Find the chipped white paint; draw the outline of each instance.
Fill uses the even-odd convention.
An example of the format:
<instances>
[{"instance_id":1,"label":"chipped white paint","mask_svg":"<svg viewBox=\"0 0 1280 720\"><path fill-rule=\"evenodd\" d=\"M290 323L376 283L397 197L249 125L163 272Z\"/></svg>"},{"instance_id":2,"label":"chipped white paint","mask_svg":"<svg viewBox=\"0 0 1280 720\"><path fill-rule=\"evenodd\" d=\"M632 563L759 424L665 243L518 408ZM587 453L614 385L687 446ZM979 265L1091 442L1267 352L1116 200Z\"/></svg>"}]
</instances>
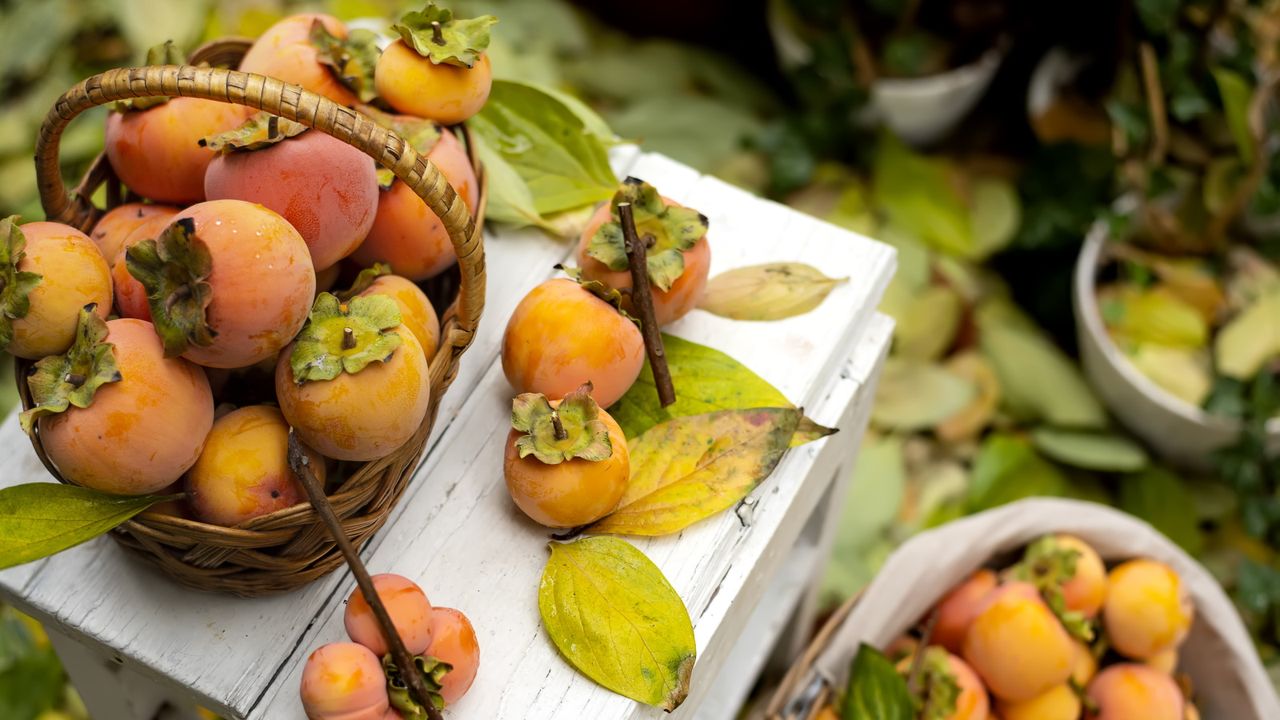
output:
<instances>
[{"instance_id":1,"label":"chipped white paint","mask_svg":"<svg viewBox=\"0 0 1280 720\"><path fill-rule=\"evenodd\" d=\"M724 513L673 537L636 542L665 572L693 614L700 655L688 704L678 715L691 718L781 565L790 561L800 533L857 448L880 359L888 345L891 323L873 314L894 265L893 250L739 191L661 157L623 149L614 152L615 170L651 181L665 194L701 210L711 219L712 272L772 260L799 260L851 279L808 315L773 323L739 323L696 311L668 331L726 352L742 361L823 422L841 426L842 434L791 452L753 495L748 528L736 513ZM493 233L486 238L489 286L481 329L447 398L427 458L387 526L362 550L372 572L400 572L418 580L435 603L465 609L477 626L484 660L475 688L456 708L455 718L647 718L656 714L599 689L562 662L540 628L536 607L537 581L546 557L546 531L527 521L509 502L500 476L510 394L497 359L504 322L519 299L572 250L533 231ZM0 572L0 593L103 657L117 658L129 671L154 681L159 693L204 704L230 717L281 720L303 717L295 696L302 663L312 647L343 638L340 612L353 582L342 572L283 597L249 600L180 589L103 538L48 560ZM45 474L11 416L0 428L0 486L45 479ZM756 670L784 621L774 617L767 628L750 628L761 640L750 652ZM824 550L820 539L802 542L793 559L817 567ZM773 602L795 608L803 584L792 580ZM705 707L699 717L726 717L730 710Z\"/></svg>"}]
</instances>

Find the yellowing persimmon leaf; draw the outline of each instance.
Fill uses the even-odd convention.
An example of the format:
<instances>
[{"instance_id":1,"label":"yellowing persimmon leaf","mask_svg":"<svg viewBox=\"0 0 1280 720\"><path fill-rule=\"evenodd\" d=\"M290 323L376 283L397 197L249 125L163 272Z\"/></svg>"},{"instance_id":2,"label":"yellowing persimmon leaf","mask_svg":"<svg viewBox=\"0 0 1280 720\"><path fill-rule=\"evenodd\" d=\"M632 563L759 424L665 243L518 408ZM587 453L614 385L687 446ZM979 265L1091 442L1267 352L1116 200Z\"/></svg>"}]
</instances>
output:
<instances>
[{"instance_id":1,"label":"yellowing persimmon leaf","mask_svg":"<svg viewBox=\"0 0 1280 720\"><path fill-rule=\"evenodd\" d=\"M777 262L732 269L714 277L709 281L699 308L730 319L759 321L778 320L806 313L819 306L833 288L845 282L849 278L829 278L816 268L803 263Z\"/></svg>"},{"instance_id":2,"label":"yellowing persimmon leaf","mask_svg":"<svg viewBox=\"0 0 1280 720\"><path fill-rule=\"evenodd\" d=\"M1225 325L1216 337L1214 348L1215 360L1220 374L1246 381L1256 375L1267 361L1280 355L1280 286L1260 297Z\"/></svg>"},{"instance_id":3,"label":"yellowing persimmon leaf","mask_svg":"<svg viewBox=\"0 0 1280 720\"><path fill-rule=\"evenodd\" d=\"M742 410L731 410L674 419L652 428L629 442L631 478L617 510L588 528L588 532L648 536L672 534L736 504L770 474L788 448L802 415L794 408L757 408Z\"/></svg>"},{"instance_id":4,"label":"yellowing persimmon leaf","mask_svg":"<svg viewBox=\"0 0 1280 720\"><path fill-rule=\"evenodd\" d=\"M696 642L690 617L682 601L660 570L640 551L620 538L589 537L566 543L550 543L551 556L543 573L539 593L539 611L548 634L561 653L577 670L609 690L642 703L672 711L685 700L696 656Z\"/></svg>"}]
</instances>

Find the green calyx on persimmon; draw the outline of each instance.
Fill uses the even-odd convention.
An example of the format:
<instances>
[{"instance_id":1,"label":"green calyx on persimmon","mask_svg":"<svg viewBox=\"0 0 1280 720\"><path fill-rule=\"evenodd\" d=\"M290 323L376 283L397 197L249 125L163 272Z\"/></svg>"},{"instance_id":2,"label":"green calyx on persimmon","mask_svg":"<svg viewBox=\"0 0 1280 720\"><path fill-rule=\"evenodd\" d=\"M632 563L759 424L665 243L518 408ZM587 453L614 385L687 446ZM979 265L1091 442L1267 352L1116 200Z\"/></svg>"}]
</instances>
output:
<instances>
[{"instance_id":1,"label":"green calyx on persimmon","mask_svg":"<svg viewBox=\"0 0 1280 720\"><path fill-rule=\"evenodd\" d=\"M184 354L192 345L206 347L212 345L218 333L208 323L207 309L214 296L208 280L212 271L212 257L207 246L199 239L193 218L182 218L173 223L157 238L140 241L127 249L125 257L127 270L146 290L153 323L164 345L166 358Z\"/></svg>"},{"instance_id":2,"label":"green calyx on persimmon","mask_svg":"<svg viewBox=\"0 0 1280 720\"><path fill-rule=\"evenodd\" d=\"M163 65L180 65L186 63L186 57L176 46L171 39L149 48L146 57L146 65L150 66ZM119 112L141 111L161 105L169 101L170 97L164 96L134 98L119 100L112 104L112 109Z\"/></svg>"},{"instance_id":3,"label":"green calyx on persimmon","mask_svg":"<svg viewBox=\"0 0 1280 720\"><path fill-rule=\"evenodd\" d=\"M388 264L379 262L361 270L349 288L333 294L341 301L347 302L369 289L378 278L393 274Z\"/></svg>"},{"instance_id":4,"label":"green calyx on persimmon","mask_svg":"<svg viewBox=\"0 0 1280 720\"><path fill-rule=\"evenodd\" d=\"M624 271L630 267L618 209L620 203L631 203L638 236L646 242L648 275L654 286L663 291L668 291L685 270L684 253L692 248L707 232L709 223L705 216L693 209L667 205L654 186L633 177L627 177L610 202L610 221L600 227L590 241L587 254L614 271Z\"/></svg>"},{"instance_id":5,"label":"green calyx on persimmon","mask_svg":"<svg viewBox=\"0 0 1280 720\"><path fill-rule=\"evenodd\" d=\"M287 139L298 136L308 130L307 126L264 111L255 114L238 127L222 133L203 138L198 141L199 145L220 154L224 154L236 151L250 151L266 148Z\"/></svg>"},{"instance_id":6,"label":"green calyx on persimmon","mask_svg":"<svg viewBox=\"0 0 1280 720\"><path fill-rule=\"evenodd\" d=\"M294 380L299 386L307 382L332 380L343 373L357 374L374 362L386 362L401 345L404 338L392 331L401 325L401 312L393 299L380 295L354 297L345 305L335 295L325 292L317 296L307 324L296 340L290 360Z\"/></svg>"},{"instance_id":7,"label":"green calyx on persimmon","mask_svg":"<svg viewBox=\"0 0 1280 720\"><path fill-rule=\"evenodd\" d=\"M361 102L368 103L375 99L374 73L380 52L377 43L378 35L372 31L361 29L353 30L344 38L333 34L318 17L312 23L309 35L310 44L317 50L316 60L328 67L336 78L356 95Z\"/></svg>"},{"instance_id":8,"label":"green calyx on persimmon","mask_svg":"<svg viewBox=\"0 0 1280 720\"><path fill-rule=\"evenodd\" d=\"M18 223L17 215L0 220L0 348L7 348L14 338L13 320L25 318L30 310L30 292L44 280L40 274L17 269L25 255L26 238Z\"/></svg>"},{"instance_id":9,"label":"green calyx on persimmon","mask_svg":"<svg viewBox=\"0 0 1280 720\"><path fill-rule=\"evenodd\" d=\"M80 312L74 343L64 354L44 357L32 367L28 380L34 406L20 415L20 422L24 431L30 435L39 417L64 412L71 407L86 408L90 406L97 391L102 385L121 381L123 377L118 367L113 344L105 342L108 332L106 321L96 313L94 305L88 305Z\"/></svg>"},{"instance_id":10,"label":"green calyx on persimmon","mask_svg":"<svg viewBox=\"0 0 1280 720\"><path fill-rule=\"evenodd\" d=\"M409 47L435 64L446 64L469 68L473 67L490 43L490 28L498 19L491 14L469 19L455 18L451 10L439 7L433 2L429 2L423 10L407 13L392 27Z\"/></svg>"},{"instance_id":11,"label":"green calyx on persimmon","mask_svg":"<svg viewBox=\"0 0 1280 720\"><path fill-rule=\"evenodd\" d=\"M919 688L921 707L927 711L919 717L923 720L947 720L954 716L961 692L961 687L953 670L948 652L940 647L930 647L923 650L921 681Z\"/></svg>"},{"instance_id":12,"label":"green calyx on persimmon","mask_svg":"<svg viewBox=\"0 0 1280 720\"><path fill-rule=\"evenodd\" d=\"M594 386L589 381L565 397L554 409L546 396L540 393L521 393L512 402L512 427L522 434L516 440L516 449L521 459L532 455L543 464L554 465L577 458L593 462L603 461L612 456L613 450L608 428L599 417L600 409L591 395Z\"/></svg>"},{"instance_id":13,"label":"green calyx on persimmon","mask_svg":"<svg viewBox=\"0 0 1280 720\"><path fill-rule=\"evenodd\" d=\"M620 291L600 281L587 279L580 268L556 263L555 269L561 270L572 280L585 290L611 306L622 316L639 326L639 321L625 310L625 299Z\"/></svg>"},{"instance_id":14,"label":"green calyx on persimmon","mask_svg":"<svg viewBox=\"0 0 1280 720\"><path fill-rule=\"evenodd\" d=\"M391 655L388 654L382 658L383 669L387 679L387 690L391 707L397 710L403 720L425 720L428 716L424 707L413 698L399 668ZM435 710L443 710L446 703L442 694L444 677L453 669L450 664L431 656L417 655L413 657L413 665L421 677Z\"/></svg>"},{"instance_id":15,"label":"green calyx on persimmon","mask_svg":"<svg viewBox=\"0 0 1280 720\"><path fill-rule=\"evenodd\" d=\"M1093 641L1095 633L1092 625L1084 614L1070 610L1067 606L1063 588L1076 574L1081 554L1079 550L1060 544L1054 536L1045 536L1031 543L1026 549L1023 560L1009 569L1006 574L1012 579L1027 582L1036 587L1050 609L1059 619L1070 635L1087 643Z\"/></svg>"}]
</instances>

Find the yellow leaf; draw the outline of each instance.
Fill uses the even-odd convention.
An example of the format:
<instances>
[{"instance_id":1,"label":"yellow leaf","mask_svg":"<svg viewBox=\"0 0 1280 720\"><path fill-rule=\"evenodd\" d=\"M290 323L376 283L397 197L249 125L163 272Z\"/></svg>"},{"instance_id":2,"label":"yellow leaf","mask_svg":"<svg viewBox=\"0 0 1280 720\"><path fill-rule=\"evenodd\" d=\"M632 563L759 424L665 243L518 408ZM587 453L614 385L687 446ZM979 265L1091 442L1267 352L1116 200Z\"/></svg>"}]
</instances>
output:
<instances>
[{"instance_id":1,"label":"yellow leaf","mask_svg":"<svg viewBox=\"0 0 1280 720\"><path fill-rule=\"evenodd\" d=\"M737 503L772 471L788 447L802 414L791 408L756 408L744 410L731 410L675 419L654 427L629 442L631 479L617 510L588 528L588 532L649 536L672 534Z\"/></svg>"},{"instance_id":2,"label":"yellow leaf","mask_svg":"<svg viewBox=\"0 0 1280 720\"><path fill-rule=\"evenodd\" d=\"M1211 390L1212 380L1206 351L1167 347L1150 344L1141 344L1124 348L1124 352L1135 367L1147 377L1166 391L1196 407L1201 406Z\"/></svg>"},{"instance_id":3,"label":"yellow leaf","mask_svg":"<svg viewBox=\"0 0 1280 720\"><path fill-rule=\"evenodd\" d=\"M964 305L959 295L951 287L934 285L915 294L907 303L901 312L893 316L898 322L895 334L894 351L897 356L921 360L931 360L939 358L951 346L960 323Z\"/></svg>"},{"instance_id":4,"label":"yellow leaf","mask_svg":"<svg viewBox=\"0 0 1280 720\"><path fill-rule=\"evenodd\" d=\"M1224 326L1217 336L1214 349L1217 368L1221 374L1241 380L1251 380L1267 361L1280 355L1280 288L1275 288L1264 294Z\"/></svg>"},{"instance_id":5,"label":"yellow leaf","mask_svg":"<svg viewBox=\"0 0 1280 720\"><path fill-rule=\"evenodd\" d=\"M800 263L769 263L730 270L710 279L699 307L714 314L737 320L777 320L803 314L817 307L834 287L847 281L847 278L830 278L811 266Z\"/></svg>"},{"instance_id":6,"label":"yellow leaf","mask_svg":"<svg viewBox=\"0 0 1280 720\"><path fill-rule=\"evenodd\" d=\"M1160 284L1148 289L1124 285L1108 287L1099 293L1099 301L1104 321L1111 333L1120 340L1138 343L1152 343L1168 347L1193 348L1203 347L1207 343L1209 331L1208 324L1197 308L1185 301L1164 285Z\"/></svg>"},{"instance_id":7,"label":"yellow leaf","mask_svg":"<svg viewBox=\"0 0 1280 720\"><path fill-rule=\"evenodd\" d=\"M950 372L973 383L977 390L976 394L969 404L936 426L935 431L939 438L947 442L956 442L977 436L989 425L995 414L1001 396L998 378L988 362L977 351L969 351L953 356L944 367Z\"/></svg>"},{"instance_id":8,"label":"yellow leaf","mask_svg":"<svg viewBox=\"0 0 1280 720\"><path fill-rule=\"evenodd\" d=\"M696 643L691 621L684 603L658 568L641 552L625 541L606 537L590 537L567 543L550 543L551 556L542 576L539 592L539 608L546 631L561 653L577 670L609 690L643 703L671 712L685 700L696 655Z\"/></svg>"}]
</instances>

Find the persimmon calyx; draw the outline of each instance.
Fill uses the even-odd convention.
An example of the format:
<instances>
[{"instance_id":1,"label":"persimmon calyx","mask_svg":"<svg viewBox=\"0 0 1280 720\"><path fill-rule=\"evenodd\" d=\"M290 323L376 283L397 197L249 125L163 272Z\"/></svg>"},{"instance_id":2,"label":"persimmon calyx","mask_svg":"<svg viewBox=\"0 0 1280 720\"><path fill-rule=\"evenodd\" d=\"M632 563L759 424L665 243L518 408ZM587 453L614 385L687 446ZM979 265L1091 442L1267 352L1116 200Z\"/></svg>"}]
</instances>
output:
<instances>
[{"instance_id":1,"label":"persimmon calyx","mask_svg":"<svg viewBox=\"0 0 1280 720\"><path fill-rule=\"evenodd\" d=\"M433 2L428 2L424 9L406 14L391 28L399 33L406 45L435 64L446 64L469 68L473 67L490 43L490 27L499 20L490 14L468 19L455 18L451 10L439 7Z\"/></svg>"},{"instance_id":2,"label":"persimmon calyx","mask_svg":"<svg viewBox=\"0 0 1280 720\"><path fill-rule=\"evenodd\" d=\"M183 218L169 225L158 238L144 240L129 247L126 253L126 269L145 288L154 326L164 345L166 357L177 357L193 346L210 346L218 333L208 323L207 310L213 298L213 291L208 279L212 271L212 258L207 246L199 239L193 218Z\"/></svg>"},{"instance_id":3,"label":"persimmon calyx","mask_svg":"<svg viewBox=\"0 0 1280 720\"><path fill-rule=\"evenodd\" d=\"M921 682L916 700L921 713L920 720L946 720L954 715L961 691L958 681L951 669L950 662L946 651L936 645L920 650L925 653L922 664Z\"/></svg>"},{"instance_id":4,"label":"persimmon calyx","mask_svg":"<svg viewBox=\"0 0 1280 720\"><path fill-rule=\"evenodd\" d=\"M387 688L391 706L396 709L404 720L426 720L428 716L425 708L413 698L410 690L392 656L388 654L382 660L383 667L387 680ZM413 659L415 670L419 673L428 692L433 706L437 710L441 710L446 706L442 694L444 676L453 669L451 664L430 656L417 655Z\"/></svg>"},{"instance_id":5,"label":"persimmon calyx","mask_svg":"<svg viewBox=\"0 0 1280 720\"><path fill-rule=\"evenodd\" d=\"M1044 536L1029 545L1021 562L1009 568L1005 575L1015 580L1028 582L1035 586L1046 603L1070 635L1085 642L1092 642L1095 635L1093 626L1082 613L1072 611L1067 608L1063 588L1076 574L1080 551L1060 544L1051 536Z\"/></svg>"},{"instance_id":6,"label":"persimmon calyx","mask_svg":"<svg viewBox=\"0 0 1280 720\"><path fill-rule=\"evenodd\" d=\"M263 111L253 115L236 128L200 139L197 144L220 154L226 154L237 151L249 151L267 148L287 139L295 137L307 131L307 126L267 112Z\"/></svg>"},{"instance_id":7,"label":"persimmon calyx","mask_svg":"<svg viewBox=\"0 0 1280 720\"><path fill-rule=\"evenodd\" d=\"M620 291L600 281L586 279L581 268L557 264L555 268L563 272L585 290L614 307L617 312L629 320L638 324L638 320L627 312L625 308L625 299Z\"/></svg>"},{"instance_id":8,"label":"persimmon calyx","mask_svg":"<svg viewBox=\"0 0 1280 720\"><path fill-rule=\"evenodd\" d=\"M147 66L168 65L180 65L186 63L186 57L170 39L149 48L146 57ZM132 98L119 100L112 104L112 110L119 112L140 111L163 105L171 99L167 96L146 97Z\"/></svg>"},{"instance_id":9,"label":"persimmon calyx","mask_svg":"<svg viewBox=\"0 0 1280 720\"><path fill-rule=\"evenodd\" d=\"M341 301L346 302L368 290L377 279L391 274L391 268L387 263L378 262L360 271L350 287L345 290L333 294Z\"/></svg>"},{"instance_id":10,"label":"persimmon calyx","mask_svg":"<svg viewBox=\"0 0 1280 720\"><path fill-rule=\"evenodd\" d=\"M401 314L394 300L383 295L353 297L349 303L342 303L335 295L325 292L318 295L306 324L295 342L290 361L295 382L300 385L307 382L332 380L343 373L357 374L372 363L388 361L404 340L394 330L401 325Z\"/></svg>"},{"instance_id":11,"label":"persimmon calyx","mask_svg":"<svg viewBox=\"0 0 1280 720\"><path fill-rule=\"evenodd\" d=\"M114 345L106 341L108 330L105 321L95 312L96 304L89 304L80 311L74 342L64 354L44 357L32 367L28 380L34 406L20 414L20 425L26 433L31 434L39 417L64 412L71 407L86 408L90 406L97 391L104 385L122 380L115 356Z\"/></svg>"},{"instance_id":12,"label":"persimmon calyx","mask_svg":"<svg viewBox=\"0 0 1280 720\"><path fill-rule=\"evenodd\" d=\"M653 286L666 292L684 272L684 253L691 249L707 232L709 223L705 216L693 209L667 205L654 186L633 177L628 177L611 200L610 221L603 224L590 239L586 253L614 271L626 271L630 266L618 208L620 203L631 203L638 236L646 242L648 275Z\"/></svg>"},{"instance_id":13,"label":"persimmon calyx","mask_svg":"<svg viewBox=\"0 0 1280 720\"><path fill-rule=\"evenodd\" d=\"M372 102L377 97L374 82L374 72L380 53L377 43L378 37L376 33L362 29L353 30L344 38L340 38L330 32L320 20L315 19L310 29L309 41L317 51L317 60L329 68L335 77L364 103Z\"/></svg>"},{"instance_id":14,"label":"persimmon calyx","mask_svg":"<svg viewBox=\"0 0 1280 720\"><path fill-rule=\"evenodd\" d=\"M612 456L613 450L607 426L599 417L599 408L591 395L592 385L588 382L563 398L554 409L544 394L524 393L517 396L512 403L512 427L521 434L516 441L516 447L521 459L532 455L543 464L554 465L577 458L593 462L605 460Z\"/></svg>"},{"instance_id":15,"label":"persimmon calyx","mask_svg":"<svg viewBox=\"0 0 1280 720\"><path fill-rule=\"evenodd\" d=\"M13 320L25 318L30 309L29 293L44 281L39 273L19 270L18 266L25 256L26 237L18 224L18 216L14 215L0 221L0 348L6 348L13 340Z\"/></svg>"}]
</instances>

